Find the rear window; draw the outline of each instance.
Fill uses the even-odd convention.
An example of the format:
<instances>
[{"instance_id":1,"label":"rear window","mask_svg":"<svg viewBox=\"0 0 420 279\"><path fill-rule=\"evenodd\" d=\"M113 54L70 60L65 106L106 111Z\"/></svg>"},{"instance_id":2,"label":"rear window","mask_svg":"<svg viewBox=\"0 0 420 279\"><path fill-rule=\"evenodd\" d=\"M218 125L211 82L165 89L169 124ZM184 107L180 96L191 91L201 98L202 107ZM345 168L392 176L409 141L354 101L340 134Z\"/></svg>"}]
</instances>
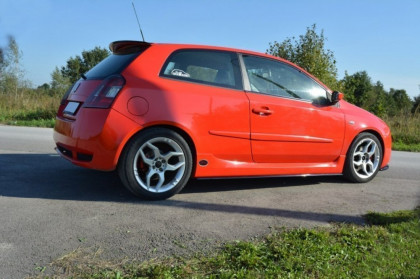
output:
<instances>
[{"instance_id":1,"label":"rear window","mask_svg":"<svg viewBox=\"0 0 420 279\"><path fill-rule=\"evenodd\" d=\"M168 59L164 65L160 74L162 76L192 82L204 84L231 88L236 89L242 89L242 85L238 57L236 53L223 51L222 51L187 49L174 52Z\"/></svg>"},{"instance_id":2,"label":"rear window","mask_svg":"<svg viewBox=\"0 0 420 279\"><path fill-rule=\"evenodd\" d=\"M134 52L136 53L122 54L113 54L104 59L84 75L90 80L97 79L104 79L112 75L119 74L142 52Z\"/></svg>"}]
</instances>

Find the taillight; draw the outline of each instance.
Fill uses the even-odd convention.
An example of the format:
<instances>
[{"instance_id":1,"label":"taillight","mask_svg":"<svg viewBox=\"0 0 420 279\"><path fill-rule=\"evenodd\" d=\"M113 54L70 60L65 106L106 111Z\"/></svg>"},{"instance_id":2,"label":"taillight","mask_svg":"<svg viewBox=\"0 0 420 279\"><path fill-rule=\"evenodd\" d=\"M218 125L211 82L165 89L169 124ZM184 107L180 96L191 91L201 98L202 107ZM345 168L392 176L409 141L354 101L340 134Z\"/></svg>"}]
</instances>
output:
<instances>
[{"instance_id":1,"label":"taillight","mask_svg":"<svg viewBox=\"0 0 420 279\"><path fill-rule=\"evenodd\" d=\"M87 99L83 106L91 108L109 108L118 94L125 84L125 80L122 76L118 75L114 75L105 79Z\"/></svg>"}]
</instances>

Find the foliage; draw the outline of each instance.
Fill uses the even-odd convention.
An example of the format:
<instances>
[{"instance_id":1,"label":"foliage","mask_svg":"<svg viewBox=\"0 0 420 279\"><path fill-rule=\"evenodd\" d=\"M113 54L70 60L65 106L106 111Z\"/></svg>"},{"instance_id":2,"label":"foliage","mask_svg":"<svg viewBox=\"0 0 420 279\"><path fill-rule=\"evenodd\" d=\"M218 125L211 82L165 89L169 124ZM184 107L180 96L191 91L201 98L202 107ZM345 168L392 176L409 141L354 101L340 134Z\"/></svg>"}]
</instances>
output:
<instances>
[{"instance_id":1,"label":"foliage","mask_svg":"<svg viewBox=\"0 0 420 279\"><path fill-rule=\"evenodd\" d=\"M97 47L89 51L83 51L81 55L69 58L65 67L56 67L51 75L51 82L42 84L35 89L24 78L24 71L21 66L22 53L14 37L9 37L8 47L0 48L0 123L20 125L52 127L60 99L70 86L73 79L79 79L81 71L85 72L109 54L108 50ZM362 71L350 75L346 73L344 78L338 82L337 86L343 89L347 100L360 106L383 118L391 128L393 139L393 148L401 150L420 151L420 111L419 107L420 101L420 95L414 98L414 102L409 98L406 91L401 89L395 89L385 90L382 83L378 81L373 84L366 71ZM288 39L280 44L276 42L270 45L270 53L296 61L301 60L303 65L308 69L316 64L322 60L320 74L322 70L331 71L327 76L336 80L336 72L334 56L330 50L324 50L324 39L323 32L318 35L314 24L304 35L300 36L300 40Z\"/></svg>"},{"instance_id":2,"label":"foliage","mask_svg":"<svg viewBox=\"0 0 420 279\"><path fill-rule=\"evenodd\" d=\"M343 80L342 81L344 91L346 94L346 100L356 105L361 107L367 102L369 93L372 89L372 84L371 79L368 75L366 71L361 71L363 72L358 72L352 75L350 75L346 72Z\"/></svg>"},{"instance_id":3,"label":"foliage","mask_svg":"<svg viewBox=\"0 0 420 279\"><path fill-rule=\"evenodd\" d=\"M403 151L416 152L420 152L420 143L408 144L405 143L400 141L396 141L392 143L392 149L398 151Z\"/></svg>"},{"instance_id":4,"label":"foliage","mask_svg":"<svg viewBox=\"0 0 420 279\"><path fill-rule=\"evenodd\" d=\"M420 114L420 93L418 96L414 97L414 102L411 112L414 114Z\"/></svg>"},{"instance_id":5,"label":"foliage","mask_svg":"<svg viewBox=\"0 0 420 279\"><path fill-rule=\"evenodd\" d=\"M67 90L68 90L71 85L71 83L70 78L63 76L63 75L57 66L53 72L52 71L51 77L52 79L50 84L51 92L60 96L63 96Z\"/></svg>"},{"instance_id":6,"label":"foliage","mask_svg":"<svg viewBox=\"0 0 420 279\"><path fill-rule=\"evenodd\" d=\"M197 255L188 259L174 257L159 261L157 260L141 263L117 263L101 260L94 256L89 257L85 255L79 260L77 255L65 256L54 262L53 269L57 270L54 276L59 276L71 278L417 278L420 270L420 249L418 245L420 239L419 224L419 217L420 209L394 212L386 214L369 212L365 217L368 225L363 226L352 224L335 224L331 228L297 229L277 229L264 238L251 241L238 241L225 245L212 255Z\"/></svg>"},{"instance_id":7,"label":"foliage","mask_svg":"<svg viewBox=\"0 0 420 279\"><path fill-rule=\"evenodd\" d=\"M71 83L75 83L80 78L81 74L85 73L105 58L110 55L110 52L104 48L96 47L92 50L86 51L86 50L82 52L81 56L77 55L74 57L70 57L67 61L66 66L61 67L61 70L60 70L62 77L67 78Z\"/></svg>"},{"instance_id":8,"label":"foliage","mask_svg":"<svg viewBox=\"0 0 420 279\"><path fill-rule=\"evenodd\" d=\"M2 48L0 46L0 73L4 72L3 71L4 66L5 68L5 61L4 52Z\"/></svg>"},{"instance_id":9,"label":"foliage","mask_svg":"<svg viewBox=\"0 0 420 279\"><path fill-rule=\"evenodd\" d=\"M391 129L392 136L393 140L393 149L397 150L406 151L420 151L420 113L412 114L403 113L398 115L392 116L385 116L384 121L388 124Z\"/></svg>"},{"instance_id":10,"label":"foliage","mask_svg":"<svg viewBox=\"0 0 420 279\"><path fill-rule=\"evenodd\" d=\"M333 53L330 49L325 49L325 44L326 38L324 37L323 30L318 34L316 29L316 25L314 23L312 26L307 28L305 35L300 35L298 40L293 37L285 39L284 41L280 43L276 41L273 43L269 43L269 48L266 53L286 59L298 65L315 76L329 87L333 88L337 88L337 74L336 61Z\"/></svg>"},{"instance_id":11,"label":"foliage","mask_svg":"<svg viewBox=\"0 0 420 279\"><path fill-rule=\"evenodd\" d=\"M19 98L15 98L15 96L7 94L0 94L0 123L11 125L45 127L54 127L55 117L59 105L60 99L58 96L51 96L45 93L40 89L34 90L19 91Z\"/></svg>"},{"instance_id":12,"label":"foliage","mask_svg":"<svg viewBox=\"0 0 420 279\"><path fill-rule=\"evenodd\" d=\"M389 93L394 101L396 112L403 112L401 113L409 112L413 106L413 102L412 101L404 89L396 90L392 88L391 88Z\"/></svg>"},{"instance_id":13,"label":"foliage","mask_svg":"<svg viewBox=\"0 0 420 279\"><path fill-rule=\"evenodd\" d=\"M337 90L344 91L346 100L375 114L381 117L401 115L403 113L415 112L418 109L420 101L420 94L414 103L409 97L406 91L402 89L391 89L387 92L380 81L374 83L366 71L362 71L349 75L346 71L344 78L338 81L336 63L333 51L324 48L326 39L322 30L318 34L315 24L310 27L308 27L304 35L300 35L298 40L293 37L287 38L280 43L276 41L269 44L268 54L284 58L298 65L315 76L331 88Z\"/></svg>"},{"instance_id":14,"label":"foliage","mask_svg":"<svg viewBox=\"0 0 420 279\"><path fill-rule=\"evenodd\" d=\"M367 106L365 105L371 112L378 116L383 117L384 115L388 115L392 104L393 104L393 100L392 99L384 88L382 83L378 80L372 87L371 91L368 92L368 104Z\"/></svg>"},{"instance_id":15,"label":"foliage","mask_svg":"<svg viewBox=\"0 0 420 279\"><path fill-rule=\"evenodd\" d=\"M345 77L340 81L342 88L344 91L346 100L375 114L383 118L387 116L395 116L404 114L409 115L413 112L413 115L420 115L415 113L415 103L410 98L405 90L401 89L395 89L391 88L388 93L384 88L383 85L379 80L374 85L366 71L360 71L362 72L357 72L352 75L345 73Z\"/></svg>"},{"instance_id":16,"label":"foliage","mask_svg":"<svg viewBox=\"0 0 420 279\"><path fill-rule=\"evenodd\" d=\"M22 53L14 37L9 35L8 40L8 46L0 51L0 94L13 94L17 96L19 92L19 88L28 86L28 82L24 78L24 72L21 65Z\"/></svg>"},{"instance_id":17,"label":"foliage","mask_svg":"<svg viewBox=\"0 0 420 279\"><path fill-rule=\"evenodd\" d=\"M0 123L15 125L50 127L54 126L55 117L61 98L71 85L71 83L80 78L80 74L87 71L110 54L107 50L97 47L89 51L83 51L81 56L71 57L67 62L67 66L60 69L57 66L51 75L51 83L45 83L34 90L24 78L24 72L21 66L21 60L22 54L16 41L13 37L9 37L9 42L7 48L0 48Z\"/></svg>"}]
</instances>

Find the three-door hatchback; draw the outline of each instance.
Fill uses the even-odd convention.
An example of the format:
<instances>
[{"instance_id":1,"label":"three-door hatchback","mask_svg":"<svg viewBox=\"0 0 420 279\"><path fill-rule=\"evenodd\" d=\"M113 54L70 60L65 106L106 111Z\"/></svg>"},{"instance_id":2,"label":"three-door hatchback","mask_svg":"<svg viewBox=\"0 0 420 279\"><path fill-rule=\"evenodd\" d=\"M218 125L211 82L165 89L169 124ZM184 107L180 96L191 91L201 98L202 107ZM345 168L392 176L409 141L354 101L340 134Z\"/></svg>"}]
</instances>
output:
<instances>
[{"instance_id":1,"label":"three-door hatchback","mask_svg":"<svg viewBox=\"0 0 420 279\"><path fill-rule=\"evenodd\" d=\"M389 128L383 121L366 111L342 100L343 94L333 91L299 67L283 59L255 52L218 47L171 44L160 44L131 41L118 41L110 44L112 54L93 68L71 87L62 100L57 114L54 137L59 154L78 166L107 171L118 170L122 183L134 194L147 199L165 199L179 192L191 178L342 174L352 182L366 182L374 178L378 171L387 167L391 153L391 137Z\"/></svg>"}]
</instances>

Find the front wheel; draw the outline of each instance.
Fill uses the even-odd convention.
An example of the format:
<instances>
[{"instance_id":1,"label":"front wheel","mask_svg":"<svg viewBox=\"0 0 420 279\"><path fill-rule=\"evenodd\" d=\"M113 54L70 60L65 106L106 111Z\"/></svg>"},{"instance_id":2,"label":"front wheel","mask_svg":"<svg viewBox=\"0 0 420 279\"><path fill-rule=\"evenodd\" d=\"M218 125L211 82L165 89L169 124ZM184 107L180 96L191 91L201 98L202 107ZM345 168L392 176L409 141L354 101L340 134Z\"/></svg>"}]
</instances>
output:
<instances>
[{"instance_id":1,"label":"front wheel","mask_svg":"<svg viewBox=\"0 0 420 279\"><path fill-rule=\"evenodd\" d=\"M370 133L365 133L360 134L356 137L347 153L345 165L343 175L349 180L353 182L357 182L361 183L370 181L375 177L379 170L380 166L382 162L382 147L377 137Z\"/></svg>"},{"instance_id":2,"label":"front wheel","mask_svg":"<svg viewBox=\"0 0 420 279\"><path fill-rule=\"evenodd\" d=\"M186 141L177 133L171 130L163 128L151 128L134 137L127 145L122 154L118 168L118 172L121 180L125 187L134 194L142 198L156 200L169 198L181 191L188 181L190 177L192 169L192 157L190 149Z\"/></svg>"}]
</instances>

